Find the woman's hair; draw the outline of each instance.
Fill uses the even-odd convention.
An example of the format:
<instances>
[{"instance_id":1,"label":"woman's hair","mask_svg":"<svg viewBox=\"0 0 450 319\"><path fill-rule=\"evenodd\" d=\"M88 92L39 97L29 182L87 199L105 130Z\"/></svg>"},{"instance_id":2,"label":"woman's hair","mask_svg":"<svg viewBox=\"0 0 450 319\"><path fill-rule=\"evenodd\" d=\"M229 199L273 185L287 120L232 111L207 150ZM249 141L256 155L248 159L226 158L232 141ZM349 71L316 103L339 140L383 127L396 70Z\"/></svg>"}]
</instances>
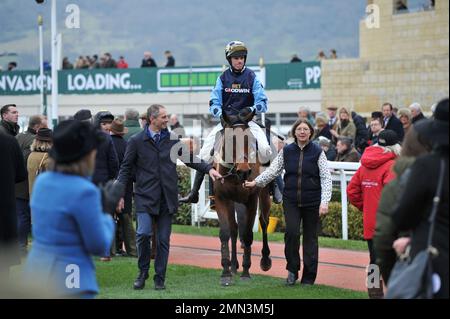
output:
<instances>
[{"instance_id":1,"label":"woman's hair","mask_svg":"<svg viewBox=\"0 0 450 319\"><path fill-rule=\"evenodd\" d=\"M414 126L411 127L407 132L405 136L401 153L401 156L412 157L416 157L431 152L432 148L431 142L424 138L415 130Z\"/></svg>"},{"instance_id":2,"label":"woman's hair","mask_svg":"<svg viewBox=\"0 0 450 319\"><path fill-rule=\"evenodd\" d=\"M95 167L95 160L92 164L90 158L92 152L90 152L82 158L76 161L68 163L56 163L52 157L49 158L48 170L65 174L83 176L88 176L92 174Z\"/></svg>"},{"instance_id":3,"label":"woman's hair","mask_svg":"<svg viewBox=\"0 0 450 319\"><path fill-rule=\"evenodd\" d=\"M298 119L294 124L290 132L291 135L295 140L297 143L297 139L295 133L295 132L298 126L303 123L308 125L307 126L309 127L311 135L310 136L309 140L312 140L314 136L314 129L310 122L306 119Z\"/></svg>"},{"instance_id":4,"label":"woman's hair","mask_svg":"<svg viewBox=\"0 0 450 319\"><path fill-rule=\"evenodd\" d=\"M30 145L30 150L33 152L49 152L53 144L52 143L52 142L47 141L43 141L36 139L34 139L31 146Z\"/></svg>"},{"instance_id":5,"label":"woman's hair","mask_svg":"<svg viewBox=\"0 0 450 319\"><path fill-rule=\"evenodd\" d=\"M324 114L319 114L321 115L316 115L315 121L316 123L316 125L320 125L325 126L327 123L328 125L328 120L326 115Z\"/></svg>"},{"instance_id":6,"label":"woman's hair","mask_svg":"<svg viewBox=\"0 0 450 319\"><path fill-rule=\"evenodd\" d=\"M402 108L398 111L397 115L400 120L401 117L405 117L409 120L407 121L410 121L411 123L412 117L411 111L407 108Z\"/></svg>"},{"instance_id":7,"label":"woman's hair","mask_svg":"<svg viewBox=\"0 0 450 319\"><path fill-rule=\"evenodd\" d=\"M339 125L341 121L340 116L341 113L345 113L348 114L349 118L350 123L351 122L353 121L351 113L349 109L345 107L340 107L337 113L337 119L339 123L338 123Z\"/></svg>"}]
</instances>

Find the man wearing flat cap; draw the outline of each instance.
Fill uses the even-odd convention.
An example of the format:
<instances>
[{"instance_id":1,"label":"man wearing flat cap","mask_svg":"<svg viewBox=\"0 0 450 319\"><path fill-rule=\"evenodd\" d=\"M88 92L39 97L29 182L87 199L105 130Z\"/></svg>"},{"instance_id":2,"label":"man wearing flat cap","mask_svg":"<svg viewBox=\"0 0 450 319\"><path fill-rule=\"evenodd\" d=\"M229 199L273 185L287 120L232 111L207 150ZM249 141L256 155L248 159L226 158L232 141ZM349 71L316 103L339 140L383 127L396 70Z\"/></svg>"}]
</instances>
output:
<instances>
[{"instance_id":1,"label":"man wearing flat cap","mask_svg":"<svg viewBox=\"0 0 450 319\"><path fill-rule=\"evenodd\" d=\"M332 106L327 107L329 121L328 124L330 128L331 129L335 129L335 125L337 120L337 118L336 114L338 109L337 107L332 105Z\"/></svg>"}]
</instances>

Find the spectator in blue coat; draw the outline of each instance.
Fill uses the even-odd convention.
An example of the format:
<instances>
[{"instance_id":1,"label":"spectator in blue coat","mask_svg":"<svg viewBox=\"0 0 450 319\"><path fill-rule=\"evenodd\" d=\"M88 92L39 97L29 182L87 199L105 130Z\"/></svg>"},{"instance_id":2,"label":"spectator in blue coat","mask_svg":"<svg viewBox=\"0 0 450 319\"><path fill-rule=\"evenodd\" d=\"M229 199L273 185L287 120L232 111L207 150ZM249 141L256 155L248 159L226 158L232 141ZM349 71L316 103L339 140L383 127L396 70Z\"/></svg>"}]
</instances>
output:
<instances>
[{"instance_id":1,"label":"spectator in blue coat","mask_svg":"<svg viewBox=\"0 0 450 319\"><path fill-rule=\"evenodd\" d=\"M90 180L94 170L97 146L101 143L102 135L89 123L73 120L61 122L54 131L54 145L50 153L49 171L39 175L36 181L31 198L31 208L33 224L33 243L24 270L27 276L34 280L39 279L38 285L42 284L45 291L50 290L59 297L68 298L93 298L98 292L98 286L96 281L95 268L91 255L103 255L109 251L113 239L114 225L111 216L104 212L110 213L115 210L117 204L122 194L112 194L112 190L121 185L109 186L110 193L104 189L103 196L103 209L101 192Z\"/></svg>"}]
</instances>

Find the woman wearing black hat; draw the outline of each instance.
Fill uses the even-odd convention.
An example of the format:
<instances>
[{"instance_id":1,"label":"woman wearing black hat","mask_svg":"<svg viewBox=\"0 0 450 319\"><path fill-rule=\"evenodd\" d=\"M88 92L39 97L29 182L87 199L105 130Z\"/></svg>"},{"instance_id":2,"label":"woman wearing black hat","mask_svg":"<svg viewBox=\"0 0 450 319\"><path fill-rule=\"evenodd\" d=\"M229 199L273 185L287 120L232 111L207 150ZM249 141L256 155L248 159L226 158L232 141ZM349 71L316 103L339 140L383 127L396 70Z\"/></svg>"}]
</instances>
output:
<instances>
[{"instance_id":1,"label":"woman wearing black hat","mask_svg":"<svg viewBox=\"0 0 450 319\"><path fill-rule=\"evenodd\" d=\"M443 186L434 226L434 232L431 243L438 253L432 261L433 277L433 288L434 298L449 298L449 175L449 102L448 97L437 104L433 120L423 120L414 124L414 128L421 134L432 141L433 149L431 153L417 158L412 167L404 192L392 217L399 231L412 231L410 255L413 259L419 252L427 248L427 242L430 225L428 221L431 212L440 174L441 165L443 161L445 171L443 177ZM404 252L405 246L400 247L399 243L393 243L398 255Z\"/></svg>"},{"instance_id":2,"label":"woman wearing black hat","mask_svg":"<svg viewBox=\"0 0 450 319\"><path fill-rule=\"evenodd\" d=\"M94 170L95 164L96 149L101 139L98 132L91 124L73 120L60 122L53 133L53 147L50 152L50 157L48 171L39 175L34 185L34 191L31 200L31 206L33 225L33 244L25 266L25 273L31 275L32 280L39 280L38 285L45 285L46 291L50 290L59 297L92 298L98 291L94 264L90 255L103 255L110 250L115 226L110 215L104 213L114 211L122 193L110 185L103 193L103 210L101 192L90 180Z\"/></svg>"},{"instance_id":3,"label":"woman wearing black hat","mask_svg":"<svg viewBox=\"0 0 450 319\"><path fill-rule=\"evenodd\" d=\"M31 152L28 158L27 163L28 176L29 190L30 196L32 193L33 185L38 174L42 172L47 170L49 161L49 157L48 153L53 145L52 140L52 130L45 128L41 128L38 132L30 148Z\"/></svg>"}]
</instances>

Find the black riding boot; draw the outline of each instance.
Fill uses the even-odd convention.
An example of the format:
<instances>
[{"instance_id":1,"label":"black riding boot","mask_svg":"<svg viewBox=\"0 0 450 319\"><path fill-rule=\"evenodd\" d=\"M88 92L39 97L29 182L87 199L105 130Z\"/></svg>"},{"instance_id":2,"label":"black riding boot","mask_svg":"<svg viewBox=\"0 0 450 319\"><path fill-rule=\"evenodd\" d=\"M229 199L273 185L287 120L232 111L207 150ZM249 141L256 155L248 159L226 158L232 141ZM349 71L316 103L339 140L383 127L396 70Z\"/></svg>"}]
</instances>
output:
<instances>
[{"instance_id":1,"label":"black riding boot","mask_svg":"<svg viewBox=\"0 0 450 319\"><path fill-rule=\"evenodd\" d=\"M275 204L279 204L282 203L283 199L283 196L279 188L277 183L274 180L271 184L271 192L273 197L273 201Z\"/></svg>"},{"instance_id":2,"label":"black riding boot","mask_svg":"<svg viewBox=\"0 0 450 319\"><path fill-rule=\"evenodd\" d=\"M204 174L200 172L197 171L195 177L193 187L191 191L186 197L182 198L179 199L179 203L182 204L187 204L191 203L195 204L199 202L199 191L203 182L204 178Z\"/></svg>"},{"instance_id":3,"label":"black riding boot","mask_svg":"<svg viewBox=\"0 0 450 319\"><path fill-rule=\"evenodd\" d=\"M212 210L216 210L215 202L214 189L214 182L210 176L209 179L209 191L210 209Z\"/></svg>"}]
</instances>

